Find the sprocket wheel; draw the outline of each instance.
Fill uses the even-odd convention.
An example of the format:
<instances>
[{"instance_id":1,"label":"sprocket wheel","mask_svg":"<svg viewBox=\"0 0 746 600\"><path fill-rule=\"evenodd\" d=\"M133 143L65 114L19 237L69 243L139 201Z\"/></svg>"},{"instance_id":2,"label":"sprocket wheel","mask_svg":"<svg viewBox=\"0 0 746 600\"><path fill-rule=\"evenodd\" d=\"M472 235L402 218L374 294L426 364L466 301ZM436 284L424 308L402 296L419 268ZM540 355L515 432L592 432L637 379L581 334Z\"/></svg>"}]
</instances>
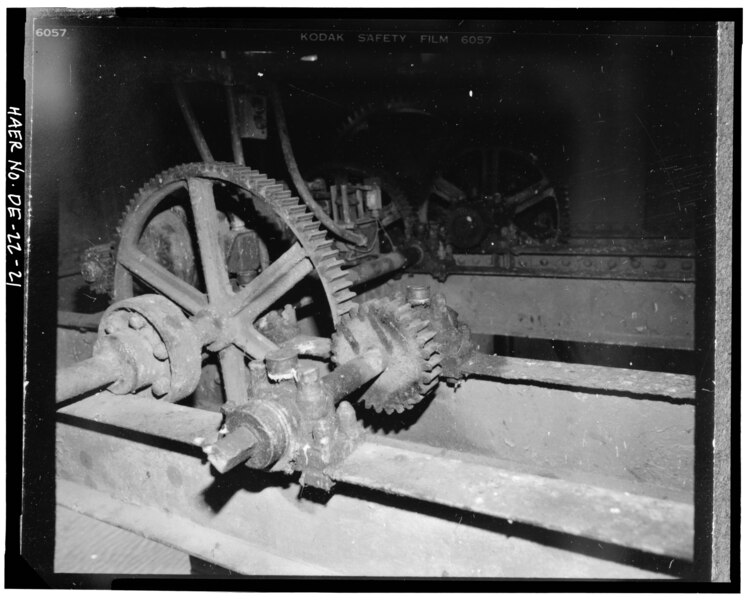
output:
<instances>
[{"instance_id":1,"label":"sprocket wheel","mask_svg":"<svg viewBox=\"0 0 746 600\"><path fill-rule=\"evenodd\" d=\"M374 348L382 349L388 359L388 367L363 394L364 405L378 412L401 413L415 406L437 386L441 360L433 340L436 333L430 326L429 321L416 318L413 309L400 295L394 299L386 298L370 300L354 308L341 319L336 332L332 337L332 360L337 364L342 364Z\"/></svg>"}]
</instances>

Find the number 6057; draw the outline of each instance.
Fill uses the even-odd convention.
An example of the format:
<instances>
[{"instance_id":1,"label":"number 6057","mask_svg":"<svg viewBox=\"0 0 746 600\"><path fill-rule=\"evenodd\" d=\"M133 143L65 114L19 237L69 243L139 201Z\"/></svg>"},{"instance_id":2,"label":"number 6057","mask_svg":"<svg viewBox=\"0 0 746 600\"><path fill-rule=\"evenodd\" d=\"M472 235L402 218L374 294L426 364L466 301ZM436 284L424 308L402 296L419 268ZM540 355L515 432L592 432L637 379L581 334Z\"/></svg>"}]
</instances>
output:
<instances>
[{"instance_id":1,"label":"number 6057","mask_svg":"<svg viewBox=\"0 0 746 600\"><path fill-rule=\"evenodd\" d=\"M66 33L66 29L60 29L54 28L56 29L37 28L35 31L35 35L38 37L64 37Z\"/></svg>"}]
</instances>

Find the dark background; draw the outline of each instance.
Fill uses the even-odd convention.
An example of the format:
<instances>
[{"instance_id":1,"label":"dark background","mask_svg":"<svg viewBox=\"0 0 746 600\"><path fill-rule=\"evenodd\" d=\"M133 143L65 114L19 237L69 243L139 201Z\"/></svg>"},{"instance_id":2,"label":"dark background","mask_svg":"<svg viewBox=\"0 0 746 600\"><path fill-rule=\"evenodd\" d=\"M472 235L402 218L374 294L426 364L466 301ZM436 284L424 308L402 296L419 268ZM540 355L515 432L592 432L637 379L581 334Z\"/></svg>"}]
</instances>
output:
<instances>
[{"instance_id":1,"label":"dark background","mask_svg":"<svg viewBox=\"0 0 746 600\"><path fill-rule=\"evenodd\" d=\"M696 202L713 194L716 36L715 23L613 21L355 20L172 20L162 24L157 10L150 19L73 17L37 20L34 27L69 27L65 38L36 38L32 71L33 131L33 196L36 202L52 202L59 206L59 263L74 264L81 250L111 238L126 202L150 177L176 164L200 160L180 113L171 84L172 78L205 78L224 52L241 82L260 87L271 81L280 83L292 139L300 167L310 173L317 164L339 156L374 163L398 174L413 198L424 189L435 165L446 166L460 148L483 143L533 153L553 183L568 186L572 236L694 238ZM188 93L216 160L231 160L223 89L216 83L187 83ZM344 138L345 119L361 108L381 105L394 99L425 107L433 117L372 118L366 130ZM287 178L272 125L268 142L246 141L246 163L276 178ZM357 43L360 32L407 33L413 44ZM345 42L300 42L301 32L343 32ZM491 45L477 48L461 46L462 34L492 33ZM422 31L447 33L449 44L419 44ZM308 53L319 56L315 63L300 60Z\"/></svg>"},{"instance_id":2,"label":"dark background","mask_svg":"<svg viewBox=\"0 0 746 600\"><path fill-rule=\"evenodd\" d=\"M33 64L26 46L26 74L32 154L26 165L31 182L36 227L30 256L29 337L41 343L54 328L54 312L44 310L55 297L54 259L59 244L61 262L92 244L109 239L128 199L154 174L181 162L199 160L170 89L170 65L202 57L256 49L277 51L272 76L296 87L284 87L289 124L301 167L336 154L335 137L344 118L360 105L394 95L435 96L451 121L462 118L466 129L489 138L494 131L497 143L536 153L553 180L570 186L573 235L693 236L696 205L700 218L714 212L714 170L716 19L741 21L741 14L704 17L708 22L690 22L687 10L664 11L665 22L612 20L626 11L615 11L582 22L566 15L563 19L501 20L393 21L335 20L339 10L316 23L281 17L264 23L259 20L192 20L193 29L161 11L152 11L145 22L122 10L119 18L73 17L36 21L35 26L78 28L64 40L36 40ZM53 510L53 407L43 405L52 396L53 378L30 380L23 419L27 439L41 440L25 456L24 555L36 567L51 565ZM299 30L397 30L491 31L500 33L490 50L473 51L415 46L407 47L299 44ZM230 159L222 96L215 90L192 95L217 159ZM273 141L266 145L247 144L247 161L282 179L284 169ZM55 355L48 344L37 343L27 359L34 372L53 372ZM12 587L37 587L28 568L13 561L6 584ZM23 16L16 18L16 36L8 35L8 64L21 62ZM20 457L20 414L9 429L9 448ZM20 496L20 471L9 464L9 489ZM418 155L429 144L418 137L402 155ZM263 56L247 59L247 73L268 67ZM8 503L10 518L20 515L20 497ZM301 63L299 57L312 52L320 55L316 63ZM7 547L6 560L16 557L15 545ZM81 586L81 581L59 582L58 587ZM8 540L13 541L18 528L8 527ZM713 239L711 227L697 241ZM156 19L172 18L164 29ZM715 288L706 281L704 294Z\"/></svg>"}]
</instances>

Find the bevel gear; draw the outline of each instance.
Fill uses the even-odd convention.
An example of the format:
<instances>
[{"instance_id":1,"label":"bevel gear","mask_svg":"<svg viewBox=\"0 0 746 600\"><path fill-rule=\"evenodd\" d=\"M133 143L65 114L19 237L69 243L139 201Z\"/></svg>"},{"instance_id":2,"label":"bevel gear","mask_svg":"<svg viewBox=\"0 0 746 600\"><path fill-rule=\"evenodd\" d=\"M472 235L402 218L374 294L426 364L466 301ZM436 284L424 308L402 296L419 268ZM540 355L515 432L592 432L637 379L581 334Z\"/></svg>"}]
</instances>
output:
<instances>
[{"instance_id":1,"label":"bevel gear","mask_svg":"<svg viewBox=\"0 0 746 600\"><path fill-rule=\"evenodd\" d=\"M374 348L382 350L388 358L388 366L363 394L364 405L378 412L401 413L415 406L437 386L441 369L440 365L441 359L433 340L436 333L430 326L429 321L416 318L411 306L401 297L370 300L354 308L340 320L336 333L332 335L332 359L337 365L342 364Z\"/></svg>"},{"instance_id":2,"label":"bevel gear","mask_svg":"<svg viewBox=\"0 0 746 600\"><path fill-rule=\"evenodd\" d=\"M257 212L281 231L289 231L302 247L313 264L325 291L334 324L355 305L352 300L356 295L348 289L352 283L341 268L342 263L331 239L327 239L326 232L305 205L284 185L248 167L216 162L212 163L192 163L175 167L156 176L140 189L128 206L118 228L118 238L114 246L115 269L112 294L116 301L133 295L131 274L118 262L118 249L123 240L131 241L141 234L149 225L148 219L162 199L166 197L169 190L176 189L190 178L211 180L216 183L232 185L248 201L252 202Z\"/></svg>"}]
</instances>

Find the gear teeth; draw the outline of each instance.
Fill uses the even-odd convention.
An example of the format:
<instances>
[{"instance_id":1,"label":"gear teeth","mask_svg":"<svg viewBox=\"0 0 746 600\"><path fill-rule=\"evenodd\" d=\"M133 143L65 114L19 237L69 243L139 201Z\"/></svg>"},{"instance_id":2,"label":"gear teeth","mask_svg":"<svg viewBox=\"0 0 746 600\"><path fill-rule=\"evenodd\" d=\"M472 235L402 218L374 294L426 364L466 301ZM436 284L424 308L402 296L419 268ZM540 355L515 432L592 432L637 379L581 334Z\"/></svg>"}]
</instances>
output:
<instances>
[{"instance_id":1,"label":"gear teeth","mask_svg":"<svg viewBox=\"0 0 746 600\"><path fill-rule=\"evenodd\" d=\"M435 337L436 333L435 331L428 329L423 330L425 331L420 332L417 336L417 340L419 344L423 346Z\"/></svg>"},{"instance_id":2,"label":"gear teeth","mask_svg":"<svg viewBox=\"0 0 746 600\"><path fill-rule=\"evenodd\" d=\"M430 393L438 384L440 380L436 379L428 384L420 384L418 387L419 392L421 393L423 397Z\"/></svg>"},{"instance_id":3,"label":"gear teeth","mask_svg":"<svg viewBox=\"0 0 746 600\"><path fill-rule=\"evenodd\" d=\"M343 261L336 258L332 258L331 260L327 260L323 263L322 267L328 270L338 268L345 264Z\"/></svg>"},{"instance_id":4,"label":"gear teeth","mask_svg":"<svg viewBox=\"0 0 746 600\"><path fill-rule=\"evenodd\" d=\"M353 283L349 280L345 278L344 279L332 283L332 287L336 293L337 293L344 289L349 288Z\"/></svg>"},{"instance_id":5,"label":"gear teeth","mask_svg":"<svg viewBox=\"0 0 746 600\"><path fill-rule=\"evenodd\" d=\"M435 354L426 360L426 367L425 365L426 370L431 371L437 367L441 364L441 357L439 354Z\"/></svg>"},{"instance_id":6,"label":"gear teeth","mask_svg":"<svg viewBox=\"0 0 746 600\"><path fill-rule=\"evenodd\" d=\"M333 267L328 267L324 266L324 274L329 280L334 281L338 279L346 277L346 273L340 268L335 266ZM350 285L352 283L350 280Z\"/></svg>"},{"instance_id":7,"label":"gear teeth","mask_svg":"<svg viewBox=\"0 0 746 600\"><path fill-rule=\"evenodd\" d=\"M363 403L368 408L385 414L402 413L411 408L424 398L438 383L442 369L440 365L441 358L432 339L437 334L429 328L429 321L417 318L409 303L386 297L366 301L344 316L342 322L361 350L373 343L379 343L397 365L403 365L403 370L397 369L387 378L387 370L376 379L363 398ZM338 364L354 358L358 353L349 347L348 343L335 335L332 341L333 360Z\"/></svg>"},{"instance_id":8,"label":"gear teeth","mask_svg":"<svg viewBox=\"0 0 746 600\"><path fill-rule=\"evenodd\" d=\"M274 197L279 192L283 190L283 186L280 184L274 184L268 186L263 190L264 194L270 196Z\"/></svg>"},{"instance_id":9,"label":"gear teeth","mask_svg":"<svg viewBox=\"0 0 746 600\"><path fill-rule=\"evenodd\" d=\"M337 304L337 313L343 316L347 316L348 313L356 308L357 304L350 302L341 302Z\"/></svg>"},{"instance_id":10,"label":"gear teeth","mask_svg":"<svg viewBox=\"0 0 746 600\"><path fill-rule=\"evenodd\" d=\"M335 296L338 303L342 303L355 297L356 295L355 293L349 290L345 289L336 293Z\"/></svg>"},{"instance_id":11,"label":"gear teeth","mask_svg":"<svg viewBox=\"0 0 746 600\"><path fill-rule=\"evenodd\" d=\"M351 300L356 294L344 289L350 286L344 284L343 275L333 280L326 280L323 269L343 263L337 260L338 252L334 248L332 240L325 239L326 233L301 201L282 183L276 181L251 168L223 162L215 163L191 163L180 165L155 176L141 188L126 208L117 227L117 236L113 243L113 256L116 256L121 235L134 211L165 184L191 177L208 178L237 186L244 195L250 198L260 215L271 222L284 234L292 232L306 251L320 275L331 310L334 324L355 305ZM115 297L118 292L111 286L110 294Z\"/></svg>"},{"instance_id":12,"label":"gear teeth","mask_svg":"<svg viewBox=\"0 0 746 600\"><path fill-rule=\"evenodd\" d=\"M442 370L439 366L434 369L424 374L420 384L429 385L433 380L437 379Z\"/></svg>"},{"instance_id":13,"label":"gear teeth","mask_svg":"<svg viewBox=\"0 0 746 600\"><path fill-rule=\"evenodd\" d=\"M308 223L312 221L314 217L311 213L307 212L300 214L295 220L305 226L306 223Z\"/></svg>"},{"instance_id":14,"label":"gear teeth","mask_svg":"<svg viewBox=\"0 0 746 600\"><path fill-rule=\"evenodd\" d=\"M332 259L338 255L337 249L333 250L329 250L318 252L316 254L318 262L321 263L325 262L327 260Z\"/></svg>"},{"instance_id":15,"label":"gear teeth","mask_svg":"<svg viewBox=\"0 0 746 600\"><path fill-rule=\"evenodd\" d=\"M417 319L408 324L408 329L414 333L418 333L430 325L429 321L425 320Z\"/></svg>"}]
</instances>

